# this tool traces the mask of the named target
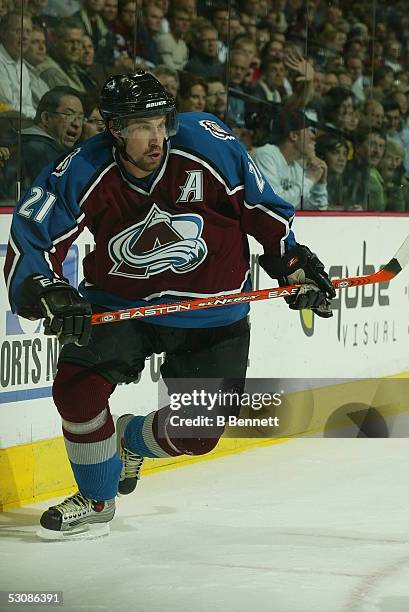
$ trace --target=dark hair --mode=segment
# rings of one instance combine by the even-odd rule
[[[324,159],[327,152],[335,150],[339,145],[344,146],[348,152],[348,144],[346,139],[341,136],[335,135],[337,134],[328,133],[319,137],[316,141],[316,153],[319,158]]]
[[[82,22],[78,19],[74,17],[66,17],[68,18],[61,19],[56,26],[54,30],[54,34],[53,39],[57,40],[62,37],[67,30],[77,29],[81,30],[85,32],[84,26]]]
[[[386,142],[386,137],[385,132],[379,129],[375,128],[371,128],[370,130],[357,130],[354,134],[354,144],[357,146],[361,146],[367,140],[369,136],[376,135],[385,140]]]
[[[384,111],[386,113],[388,112],[398,110],[400,114],[401,113],[401,109],[399,104],[395,101],[392,100],[392,101],[385,102],[383,105]]]
[[[340,107],[343,102],[351,97],[354,102],[354,96],[351,90],[343,87],[336,86],[332,88],[325,94],[324,99],[324,109],[323,107],[325,121],[333,122],[336,118]]]
[[[126,5],[132,2],[134,2],[134,0],[118,0],[118,15],[120,15],[123,11]]]
[[[206,81],[202,77],[186,72],[182,72],[180,75],[180,84],[179,95],[180,99],[184,100],[190,97],[192,88],[196,85],[201,85],[204,89],[207,96],[208,90],[208,86]]]
[[[58,86],[48,91],[40,100],[36,112],[34,123],[38,124],[41,120],[41,116],[43,112],[48,112],[52,113],[56,111],[59,105],[62,98],[68,95],[77,97],[83,103],[82,93],[70,87],[64,86]]]
[[[393,70],[390,66],[384,65],[385,66],[380,66],[375,69],[373,78],[373,82],[374,86],[378,85],[384,78],[386,75],[391,73],[394,74]]]

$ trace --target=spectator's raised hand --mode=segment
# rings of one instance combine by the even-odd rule
[[[314,70],[312,64],[303,58],[301,54],[295,47],[294,49],[288,52],[284,59],[284,63],[288,69],[290,69],[296,75],[294,80],[297,82],[312,82],[314,78]]]

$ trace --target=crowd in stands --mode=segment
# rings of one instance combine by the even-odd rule
[[[180,112],[203,111],[212,113],[222,120],[245,146],[276,192],[302,210],[409,212],[409,14],[406,0],[155,0],[0,0],[0,203],[9,204],[17,198],[16,182],[24,192],[46,164],[56,159],[78,143],[104,130],[96,93],[110,74],[133,72],[140,67],[153,73],[176,99]]]

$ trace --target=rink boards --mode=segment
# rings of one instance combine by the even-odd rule
[[[348,384],[336,397],[321,390],[351,378],[382,377],[409,372],[409,270],[405,269],[392,283],[340,291],[334,302],[334,317],[328,321],[312,317],[310,312],[297,313],[289,311],[284,301],[259,302],[250,308],[251,342],[248,376],[255,379],[297,380],[296,393],[305,385],[314,399],[313,405],[302,411],[303,419],[295,418],[272,438],[267,430],[261,433],[266,437],[238,438],[235,431],[229,431],[212,456],[245,449],[251,446],[276,442],[288,436],[321,432],[331,416],[346,399]],[[10,310],[2,277],[1,301],[0,392],[0,509],[65,493],[74,485],[61,436],[60,420],[51,398],[51,386],[58,356],[58,345],[54,338],[42,336],[40,323],[17,318]],[[328,214],[322,216],[300,215],[293,226],[298,240],[316,251],[333,277],[370,274],[389,260],[409,232],[408,216],[367,215],[361,216]],[[144,414],[157,407],[159,370],[163,356],[155,355],[147,363],[140,382],[118,387],[110,403],[112,412]],[[70,250],[63,273],[76,285],[81,278],[81,260],[93,248],[92,235],[84,232]],[[256,255],[261,252],[259,245],[251,239],[252,269],[255,289],[275,285],[258,266]],[[0,254],[4,258],[11,216],[0,213]],[[385,405],[385,390],[380,391],[378,382],[375,390],[360,392],[359,404],[373,405],[373,397],[381,398],[378,403]],[[147,462],[147,471],[193,461],[187,457],[180,460]],[[387,407],[387,416],[399,413],[399,402]]]

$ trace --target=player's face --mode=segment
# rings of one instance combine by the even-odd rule
[[[166,135],[166,116],[156,116],[158,117],[136,118],[132,118],[128,120],[128,124],[119,134],[125,139],[127,154],[132,157],[136,165],[126,164],[126,167],[137,177],[142,178],[148,175],[158,168],[162,160],[164,148],[164,143]]]

